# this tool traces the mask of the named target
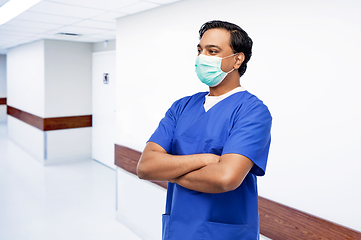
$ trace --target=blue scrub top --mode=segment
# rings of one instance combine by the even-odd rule
[[[246,91],[235,93],[218,103],[205,113],[203,103],[208,92],[204,92],[183,98],[175,102],[168,111],[149,140],[162,146],[171,155],[184,155],[204,153],[212,153],[218,155],[233,153],[244,155],[254,162],[254,166],[238,188],[229,192],[213,194],[194,191],[173,183],[168,183],[166,210],[163,216],[163,240],[169,239],[174,240],[216,240],[247,239],[254,240],[259,238],[258,199],[256,176],[263,176],[265,172],[271,138],[270,134],[272,118],[266,106],[255,96]]]

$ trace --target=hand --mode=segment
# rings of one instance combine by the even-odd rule
[[[201,154],[204,155],[205,164],[206,166],[211,164],[218,163],[220,160],[220,156],[213,154]]]

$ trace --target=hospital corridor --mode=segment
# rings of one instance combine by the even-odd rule
[[[361,175],[357,172],[361,167],[361,80],[361,1],[294,0],[8,0],[0,0],[0,240],[227,240],[231,238],[269,240],[361,240]]]

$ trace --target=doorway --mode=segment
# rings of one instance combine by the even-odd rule
[[[115,127],[115,101],[116,63],[116,51],[107,51],[105,52],[97,52],[93,53],[92,62],[92,112],[93,116],[92,135],[92,158],[109,167],[115,169],[114,160]]]

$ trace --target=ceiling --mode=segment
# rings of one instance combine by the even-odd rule
[[[116,35],[116,19],[122,17],[165,5],[181,0],[42,0],[42,1],[10,21],[0,26],[0,54],[6,54],[8,48],[14,47],[22,44],[42,39],[51,39],[66,40],[84,42],[98,42],[115,39]],[[7,0],[0,0],[0,6],[9,1]]]

